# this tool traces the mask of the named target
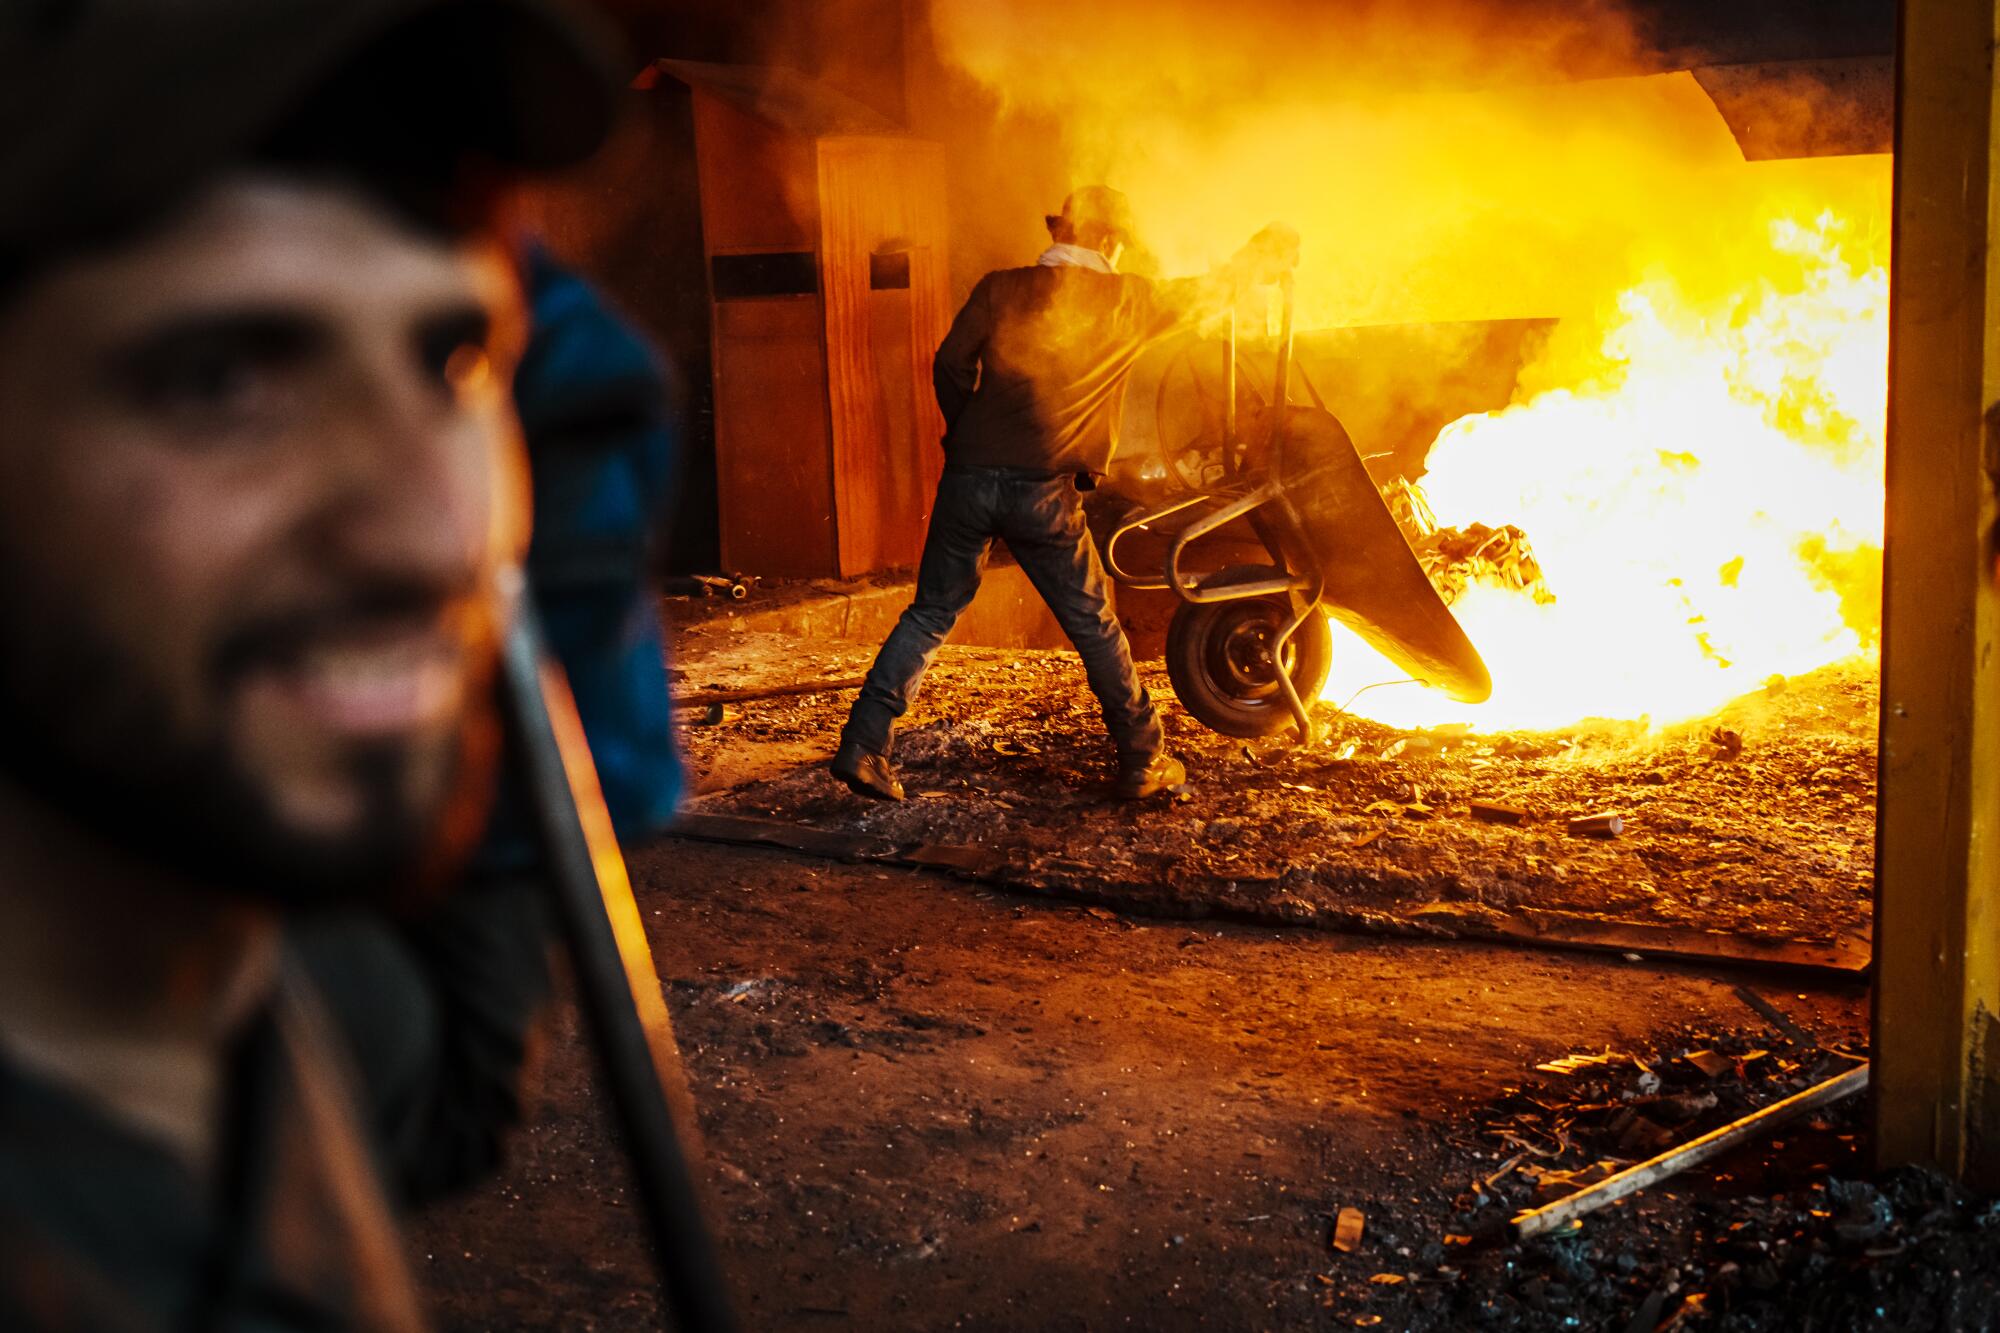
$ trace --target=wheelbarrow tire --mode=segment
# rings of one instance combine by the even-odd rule
[[[1293,613],[1285,597],[1258,597],[1223,602],[1179,605],[1168,627],[1165,656],[1169,676],[1181,705],[1208,727],[1231,738],[1254,739],[1275,735],[1295,722],[1278,681],[1268,647]],[[1330,672],[1332,645],[1329,621],[1316,607],[1287,644],[1290,677],[1301,698],[1309,704],[1319,696]],[[1215,576],[1216,583],[1266,574],[1270,571],[1235,567]]]

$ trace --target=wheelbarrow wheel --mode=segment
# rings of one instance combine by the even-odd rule
[[[1209,728],[1233,738],[1254,739],[1272,735],[1293,724],[1293,717],[1278,681],[1273,645],[1293,611],[1284,597],[1257,597],[1225,602],[1179,605],[1169,626],[1166,644],[1166,666],[1180,704]],[[1284,666],[1301,698],[1309,703],[1317,698],[1329,675],[1332,649],[1330,627],[1324,613],[1315,608],[1284,648]],[[1222,571],[1217,582],[1269,572],[1239,567]]]

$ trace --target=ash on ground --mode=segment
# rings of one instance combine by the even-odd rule
[[[1141,667],[1192,779],[1185,798],[1128,805],[1109,798],[1114,759],[1076,659],[1067,653],[946,648],[900,732],[895,757],[911,799],[885,805],[854,796],[824,771],[853,690],[745,701],[687,734],[696,768],[714,769],[731,750],[760,747],[791,757],[786,766],[702,798],[698,811],[788,821],[899,847],[976,847],[1004,866],[1010,886],[1080,894],[1138,911],[1414,929],[1536,911],[1813,943],[1865,940],[1871,904],[1875,806],[1877,673],[1861,660],[1774,683],[1699,722],[1654,729],[1641,722],[1589,723],[1558,733],[1403,732],[1320,706],[1320,743],[1300,749],[1285,736],[1248,744],[1212,732],[1178,708],[1163,670]],[[865,646],[817,659],[795,643],[784,658],[787,684],[867,663]],[[682,692],[736,686],[742,677],[695,643],[684,657]],[[1615,812],[1624,830],[1610,839],[1570,833],[1572,818]],[[1521,823],[1497,823],[1477,804],[1517,808]]]

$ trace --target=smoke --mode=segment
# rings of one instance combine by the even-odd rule
[[[1688,73],[1647,75],[1657,64],[1625,13],[1607,6],[1283,0],[1123,0],[1080,7],[1043,0],[933,0],[929,17],[938,58],[986,99],[1003,150],[984,175],[960,181],[954,220],[1008,218],[1016,254],[1039,240],[1025,221],[1052,207],[1060,188],[1101,180],[1129,193],[1152,264],[1173,275],[1217,264],[1264,222],[1285,220],[1306,236],[1300,307],[1306,326],[1584,314],[1609,308],[1619,291],[1654,267],[1696,270],[1721,285],[1753,274],[1774,216],[1871,206],[1887,185],[1880,164],[1781,162],[1749,164],[1708,96]],[[966,238],[982,260],[999,260],[978,234]],[[1030,182],[1045,191],[1027,207],[1015,193]]]
[[[1362,94],[1424,85],[1510,82],[1529,77],[1592,78],[1642,70],[1643,47],[1624,13],[1602,4],[1473,3],[1468,0],[1433,0],[1420,7],[1389,0],[1258,0],[1224,4],[1209,0],[1102,0],[1085,8],[1056,0],[1012,0],[1000,6],[980,0],[932,0],[932,16],[941,55],[983,82],[1006,90],[1009,105],[1107,108],[1121,112],[1150,101],[1200,118],[1255,97],[1273,100]]]

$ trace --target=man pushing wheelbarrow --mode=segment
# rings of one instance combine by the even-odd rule
[[[890,760],[895,722],[905,714],[935,654],[976,594],[993,541],[1001,538],[1077,649],[1117,751],[1116,795],[1137,800],[1183,785],[1186,769],[1167,752],[1156,708],[1137,675],[1124,631],[1111,610],[1107,577],[1085,525],[1081,496],[1109,467],[1114,442],[1110,423],[1125,377],[1146,347],[1198,317],[1224,309],[1244,283],[1272,282],[1297,264],[1298,238],[1288,227],[1267,226],[1225,266],[1208,277],[1161,284],[1117,272],[1118,259],[1133,237],[1129,205],[1118,191],[1096,185],[1075,191],[1047,222],[1053,242],[1033,266],[996,271],[978,282],[935,356],[934,384],[945,423],[945,461],[911,602],[878,654],[849,716],[830,770],[858,793],[891,801],[904,796]]]

